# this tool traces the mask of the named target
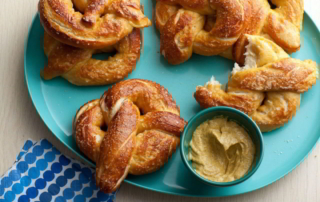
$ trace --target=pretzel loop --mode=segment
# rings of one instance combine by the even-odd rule
[[[44,37],[44,48],[45,52],[48,57],[48,64],[41,72],[41,76],[46,80],[50,80],[56,77],[61,76],[73,84],[78,86],[101,85],[105,85],[117,82],[128,76],[135,68],[140,55],[141,38],[139,29],[135,28],[128,36],[124,38],[114,45],[102,50],[95,50],[81,49],[60,43],[45,32]],[[112,57],[110,57],[106,60],[98,60],[92,58],[93,54],[101,52],[110,52],[115,50],[118,52]]]

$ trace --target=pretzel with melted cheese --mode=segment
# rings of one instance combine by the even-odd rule
[[[116,190],[129,173],[135,175],[141,175],[153,172],[160,168],[165,164],[175,151],[180,142],[180,134],[183,130],[186,123],[180,116],[180,111],[169,92],[158,84],[150,81],[138,79],[134,79],[121,82],[115,85],[106,92],[100,100],[95,100],[86,104],[77,112],[74,124],[73,134],[77,144],[81,151],[93,161],[97,163],[96,171],[96,177],[97,185],[105,192],[112,192]],[[107,130],[102,129],[107,125]]]
[[[213,79],[204,86],[200,86],[196,88],[195,98],[200,105],[205,108],[219,106],[227,106],[236,108],[248,114],[258,125],[263,132],[271,131],[282,126],[294,117],[300,105],[300,93],[306,92],[316,83],[317,75],[317,64],[310,60],[301,61],[296,59],[290,58],[288,54],[272,41],[259,36],[246,35],[249,42],[246,53],[245,66],[241,68],[237,65],[234,69],[229,79],[227,90],[221,89],[221,84]]]
[[[140,30],[136,28],[126,37],[113,46],[108,47],[108,49],[101,50],[79,49],[59,42],[45,32],[44,37],[44,49],[45,53],[48,57],[48,65],[41,71],[41,75],[46,81],[54,78],[60,76],[67,80],[72,84],[80,86],[101,85],[105,85],[117,82],[128,76],[135,68],[140,55],[141,41]],[[113,51],[114,49],[118,52],[112,57],[110,57],[106,60],[99,60],[91,58],[93,54],[103,51]]]
[[[102,49],[115,44],[132,32],[133,28],[141,28],[151,26],[151,21],[144,15],[140,9],[140,0],[40,0],[38,8],[41,22],[45,30],[53,37],[61,42],[69,45],[75,47],[87,49]]]

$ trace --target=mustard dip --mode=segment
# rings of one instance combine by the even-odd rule
[[[254,160],[255,154],[255,146],[250,137],[245,129],[234,122],[226,120],[228,118],[218,117],[203,123],[194,131],[190,146],[188,157],[192,161],[192,165],[196,172],[206,179],[217,182],[228,182],[236,180],[244,176],[250,170]]]

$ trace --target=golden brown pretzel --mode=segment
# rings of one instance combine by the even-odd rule
[[[228,83],[228,89],[224,90],[219,82],[212,80],[205,86],[197,87],[195,98],[200,105],[205,108],[217,106],[227,106],[236,108],[250,115],[263,132],[270,131],[280,127],[291,119],[295,114],[300,105],[300,93],[306,92],[309,89],[316,83],[317,75],[317,67],[316,63],[310,60],[301,61],[292,58],[273,42],[262,37],[257,36],[245,35],[249,40],[249,46],[247,47],[246,66],[243,68],[235,67]]]
[[[241,33],[244,20],[244,12],[241,0],[230,0],[228,1],[222,0],[157,0],[156,9],[156,25],[161,34],[161,52],[170,64],[179,64],[189,59],[193,52],[203,55],[216,55],[226,50],[236,42]],[[212,25],[208,30],[208,24]]]
[[[135,28],[133,32],[113,46],[107,48],[110,50],[103,50],[108,51],[115,49],[118,53],[107,60],[97,60],[92,58],[93,54],[98,52],[97,50],[79,49],[59,42],[50,36],[45,31],[44,38],[44,49],[45,53],[48,57],[48,65],[41,71],[41,75],[44,79],[49,80],[55,77],[61,76],[73,84],[81,86],[98,85],[105,85],[117,82],[128,76],[136,67],[136,63],[140,56],[141,37],[139,29]]]
[[[210,1],[204,0],[191,1],[185,0],[158,0],[156,7],[156,24],[161,34],[161,49],[169,63],[176,64],[186,61],[191,55],[193,46],[194,52],[203,55],[214,55],[219,54],[227,58],[232,59],[240,64],[244,64],[244,59],[245,47],[248,43],[244,34],[259,35],[271,39],[289,53],[299,50],[300,46],[300,32],[302,28],[303,15],[304,11],[303,0],[274,0],[270,1],[277,7],[273,10],[267,0],[243,0],[239,1],[244,14],[243,21],[235,26],[226,26],[222,29],[215,30],[218,32],[232,34],[232,38],[224,43],[208,40],[209,37],[202,38],[201,43],[197,43],[200,36],[198,30],[201,29],[208,31],[214,29],[221,18],[210,5]],[[234,19],[230,23],[227,19],[233,19],[229,13],[223,21],[226,25],[233,25]],[[234,7],[229,6],[228,10],[234,13]],[[231,1],[220,1],[223,2],[233,2]]]
[[[123,81],[115,85],[106,92],[101,99],[92,101],[81,107],[76,116],[74,123],[74,137],[80,150],[92,160],[97,163],[97,185],[105,192],[111,192],[116,190],[128,174],[140,175],[149,173],[157,170],[164,165],[175,151],[180,141],[180,134],[183,130],[186,123],[180,116],[180,111],[170,94],[160,85],[150,81],[138,79]],[[107,126],[107,130],[102,129]]]
[[[245,57],[244,54],[246,50],[245,47],[248,43],[245,34],[254,35],[259,35],[272,40],[283,49],[290,53],[298,51],[300,48],[300,32],[302,28],[304,9],[304,0],[269,0],[277,7],[273,10],[267,0],[248,0],[243,2],[245,13],[245,21],[242,34],[239,39],[232,48],[221,54],[223,56],[234,60],[238,63],[243,65]]]
[[[45,30],[53,37],[61,42],[75,47],[87,49],[102,49],[107,47],[113,45],[132,32],[133,28],[143,28],[151,25],[150,19],[146,18],[140,9],[140,0],[39,0],[39,7],[40,19]],[[73,8],[73,4],[79,10],[83,12],[84,14],[77,11]]]

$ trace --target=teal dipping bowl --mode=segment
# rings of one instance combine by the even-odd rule
[[[202,111],[197,114],[190,120],[185,128],[182,136],[180,145],[181,153],[182,160],[188,170],[200,180],[205,183],[214,186],[224,187],[229,186],[235,185],[245,181],[253,175],[257,170],[262,162],[264,150],[263,136],[259,128],[253,120],[249,116],[242,112],[236,109],[227,107],[213,107]],[[201,176],[196,172],[192,166],[192,162],[188,158],[189,148],[189,144],[192,138],[194,132],[199,125],[208,120],[210,120],[217,117],[224,117],[231,121],[234,121],[245,129],[246,129],[254,144],[255,144],[256,150],[255,158],[253,164],[251,168],[246,175],[239,179],[234,181],[228,182],[216,182],[208,180]]]

